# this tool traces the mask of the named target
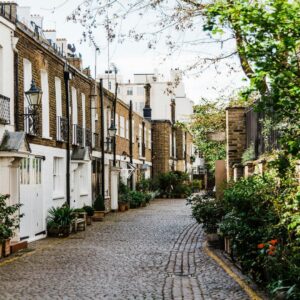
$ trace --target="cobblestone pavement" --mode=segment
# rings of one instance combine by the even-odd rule
[[[210,258],[203,252],[203,234],[200,226],[195,224],[190,215],[190,209],[185,204],[185,200],[155,200],[151,205],[144,209],[132,210],[125,213],[109,214],[103,223],[94,223],[84,232],[73,235],[69,238],[55,241],[46,239],[35,244],[36,250],[32,255],[24,256],[9,264],[0,267],[0,299],[121,299],[184,299],[188,300],[215,299],[249,299],[236,282],[230,277]]]

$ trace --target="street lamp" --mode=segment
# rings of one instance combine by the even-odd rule
[[[113,121],[111,121],[111,124],[109,128],[108,129],[108,133],[109,137],[114,138],[116,137],[116,134],[117,130]]]
[[[36,87],[34,80],[32,80],[31,86],[29,90],[25,92],[25,95],[29,104],[29,105],[33,112],[35,112],[40,108],[41,104],[42,94],[43,94],[42,90]]]

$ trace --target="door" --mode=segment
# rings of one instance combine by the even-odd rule
[[[42,235],[46,233],[44,212],[43,211],[42,183],[42,178],[41,174],[42,168],[42,159],[38,158],[26,158],[21,160],[20,171],[20,202],[22,205],[20,209],[20,213],[24,215],[20,220],[20,237],[23,241],[26,239],[30,241],[37,239]]]

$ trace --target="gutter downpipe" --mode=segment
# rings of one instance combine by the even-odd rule
[[[133,164],[133,145],[132,141],[133,137],[132,118],[132,100],[130,100],[129,109],[129,145],[130,159],[130,163]],[[132,191],[133,189],[133,173],[130,178],[130,187]]]
[[[101,191],[102,193],[103,199],[105,199],[105,143],[104,138],[105,140],[104,133],[104,93],[103,84],[103,80],[101,77],[100,82],[100,96],[101,114],[101,149],[102,155],[101,155],[102,179]]]

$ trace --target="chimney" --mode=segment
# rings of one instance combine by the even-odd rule
[[[59,52],[63,55],[61,56],[66,56],[67,54],[67,40],[64,38],[57,38],[56,41],[57,46],[59,49],[58,48]]]
[[[0,2],[0,16],[2,16],[7,19],[15,23],[17,18],[17,6],[18,6],[16,2]]]
[[[67,57],[67,60],[70,64],[71,65],[77,69],[77,70],[82,71],[82,59],[79,57]]]
[[[44,30],[43,32],[46,39],[51,42],[52,46],[54,44],[56,44],[56,30]]]
[[[88,67],[83,70],[83,74],[84,74],[89,77],[91,77],[91,72],[90,67]]]
[[[151,86],[149,83],[144,86],[145,90],[145,106],[143,110],[143,114],[144,118],[150,121],[152,117],[152,112],[150,100],[150,94]]]

